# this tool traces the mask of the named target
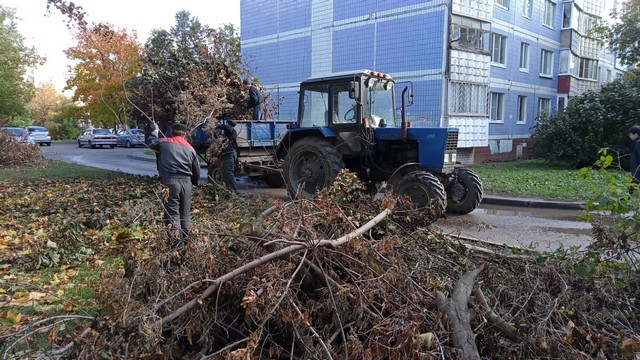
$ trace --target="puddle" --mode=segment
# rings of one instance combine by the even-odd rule
[[[502,216],[509,216],[530,217],[548,219],[570,221],[581,221],[580,218],[583,214],[583,211],[575,210],[542,209],[534,208],[526,208],[526,209],[515,207],[496,205],[481,205],[480,207],[473,211],[473,214],[480,214]]]

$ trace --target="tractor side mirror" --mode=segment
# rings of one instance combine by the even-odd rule
[[[360,98],[360,86],[359,82],[353,81],[349,83],[349,98],[352,99],[356,99],[356,100]]]

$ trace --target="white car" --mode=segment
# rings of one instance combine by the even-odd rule
[[[98,146],[102,148],[104,146],[108,146],[113,149],[116,145],[117,136],[108,129],[100,128],[93,129],[89,129],[84,131],[77,139],[78,147],[82,147],[86,145],[90,148],[95,148]]]
[[[18,127],[2,127],[0,130],[7,136],[8,136],[10,141],[23,142],[21,143],[33,144],[35,143],[34,139],[29,133],[26,129]]]
[[[37,126],[27,126],[26,129],[33,138],[36,144],[42,145],[51,146],[51,142],[52,138],[50,133],[47,128],[41,126]]]

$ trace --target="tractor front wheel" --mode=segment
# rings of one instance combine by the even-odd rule
[[[398,182],[393,190],[396,194],[406,196],[410,198],[413,204],[417,206],[427,219],[429,223],[435,222],[439,218],[445,213],[446,205],[446,195],[444,187],[437,177],[430,173],[423,171],[412,171],[401,178]]]
[[[483,196],[483,186],[478,176],[470,170],[465,168],[455,168],[455,178],[453,182],[447,186],[447,211],[454,214],[466,214],[476,209],[479,205]]]
[[[300,139],[292,145],[284,159],[283,169],[284,179],[289,193],[292,198],[300,197],[305,198],[310,198],[314,197],[318,189],[322,189],[331,185],[339,172],[344,166],[341,154],[335,146],[329,142],[323,139],[314,137]]]

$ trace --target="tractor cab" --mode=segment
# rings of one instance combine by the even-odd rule
[[[373,137],[373,130],[378,127],[392,126],[396,124],[395,116],[394,81],[388,74],[366,70],[354,73],[336,74],[326,77],[321,77],[310,79],[301,83],[298,122],[298,127],[302,129],[317,128],[323,137],[331,137],[336,139],[335,143],[343,155],[357,156],[366,154],[369,150],[361,140]]]
[[[298,120],[298,127],[327,127],[332,128],[352,125],[377,127],[395,123],[394,80],[387,74],[366,70],[361,72],[333,75],[329,77],[322,77],[310,79],[301,83],[300,94],[300,110]]]

